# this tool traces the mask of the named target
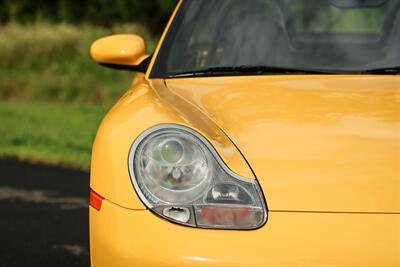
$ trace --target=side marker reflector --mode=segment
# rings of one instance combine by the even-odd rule
[[[92,207],[98,211],[100,211],[102,204],[102,202],[104,198],[92,190],[90,190],[90,199],[89,203],[91,207]]]

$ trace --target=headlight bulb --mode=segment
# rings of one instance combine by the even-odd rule
[[[161,156],[164,161],[172,164],[174,163],[178,163],[182,158],[184,153],[184,149],[182,144],[176,139],[171,138],[166,140],[162,143],[160,145],[160,152]]]

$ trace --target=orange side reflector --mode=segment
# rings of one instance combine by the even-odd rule
[[[89,203],[91,207],[92,207],[98,211],[100,211],[102,204],[102,202],[104,198],[92,190],[90,190],[90,199]]]

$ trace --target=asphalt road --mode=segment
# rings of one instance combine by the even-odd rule
[[[87,173],[59,168],[36,165],[9,160],[0,161],[0,267],[38,266],[43,267],[49,266],[58,267],[89,266],[88,215],[89,174]]]

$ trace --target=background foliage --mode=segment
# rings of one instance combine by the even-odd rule
[[[169,17],[172,10],[176,4],[178,0],[79,0],[75,1],[67,0],[0,0],[0,20],[2,23],[15,22],[26,24],[40,21],[44,21],[54,23],[60,22],[67,23],[87,23],[104,26],[111,26],[115,24],[135,22],[145,25],[150,29],[152,33],[160,33]]]
[[[101,67],[91,60],[89,53],[90,46],[97,38],[116,33],[134,33],[142,35],[147,41],[149,53],[153,51],[159,37],[177,1],[172,0],[31,0],[0,0],[0,157],[8,157],[60,165],[88,170],[90,162],[91,146],[99,124],[106,113],[116,101],[130,86],[134,73],[117,71]]]

